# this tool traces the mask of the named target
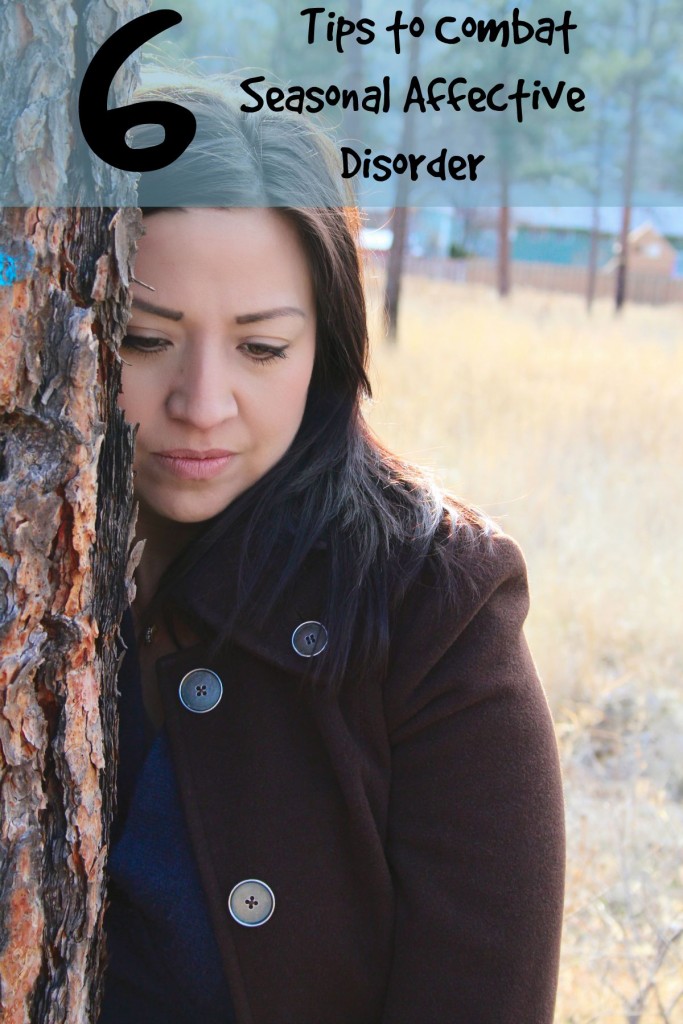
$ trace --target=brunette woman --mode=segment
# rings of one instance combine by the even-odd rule
[[[241,113],[237,102],[207,86],[164,87],[144,98],[172,99],[193,111],[199,125],[195,141],[178,162],[140,182],[145,234],[139,245],[132,315],[124,348],[122,407],[136,432],[135,485],[146,548],[136,574],[137,596],[122,628],[128,651],[121,671],[119,799],[112,839],[107,936],[110,955],[101,1022],[128,1024],[551,1024],[556,987],[563,886],[563,811],[556,745],[548,709],[522,630],[529,603],[524,561],[516,544],[479,511],[438,491],[425,476],[382,447],[363,420],[368,344],[356,214],[341,186],[334,149],[320,132],[299,118]]]

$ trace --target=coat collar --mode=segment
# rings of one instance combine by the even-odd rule
[[[314,657],[325,660],[334,642],[334,630],[325,617],[328,571],[327,541],[320,540],[309,553],[293,585],[262,622],[264,616],[238,617],[232,635],[233,639],[239,646],[276,667],[298,677],[307,669],[309,659],[298,654],[293,644],[293,633],[304,622],[321,622],[328,634],[327,648]],[[237,598],[239,566],[243,551],[246,519],[232,528],[218,533],[211,545],[190,563],[189,567],[177,581],[168,588],[163,605],[164,611],[173,620],[177,614],[194,629],[204,642],[211,642],[221,631],[229,620]],[[288,554],[286,541],[276,552],[274,567],[281,565]],[[324,662],[314,667],[325,679]]]

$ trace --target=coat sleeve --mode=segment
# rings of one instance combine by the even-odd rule
[[[558,966],[564,879],[564,815],[557,748],[548,706],[521,628],[529,606],[525,564],[517,545],[505,535],[497,535],[486,542],[484,581],[468,606],[434,626],[434,611],[415,611],[408,634],[418,637],[417,652],[406,645],[395,667],[386,705],[393,743],[391,796],[387,848],[396,891],[394,957],[381,1024],[552,1024]],[[418,677],[416,666],[428,658],[432,647],[437,659]]]

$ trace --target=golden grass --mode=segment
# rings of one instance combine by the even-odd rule
[[[678,694],[682,673],[683,547],[683,307],[628,306],[618,318],[609,303],[599,303],[589,317],[581,298],[518,290],[503,302],[488,288],[407,277],[404,282],[397,345],[385,342],[378,314],[373,317],[373,379],[376,398],[367,415],[377,434],[404,457],[432,469],[445,486],[488,511],[521,543],[528,562],[532,603],[526,631],[558,725],[566,784],[569,837],[567,918],[557,1023],[586,1024],[591,1021],[683,1022],[683,970],[675,928],[683,922],[683,721]],[[368,287],[371,309],[379,310],[381,278],[370,273]]]
[[[376,401],[368,411],[373,429],[401,454],[435,470],[444,485],[484,508],[521,542],[528,560],[533,603],[527,629],[554,708],[566,698],[587,699],[639,662],[649,682],[677,682],[681,669],[680,620],[683,598],[683,308],[629,307],[619,319],[604,302],[588,317],[579,298],[520,291],[503,302],[489,289],[408,277],[404,284],[398,342],[393,350],[380,338],[375,316],[373,371]]]

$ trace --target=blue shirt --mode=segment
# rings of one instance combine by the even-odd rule
[[[103,1003],[99,1024],[197,1024],[234,1024],[234,1013],[217,943],[212,928],[181,804],[165,728],[155,735],[143,705],[132,613],[128,609],[122,623],[122,636],[128,648],[119,674],[120,714],[118,789],[118,807],[112,828],[108,895],[110,903],[105,916],[108,956]]]

